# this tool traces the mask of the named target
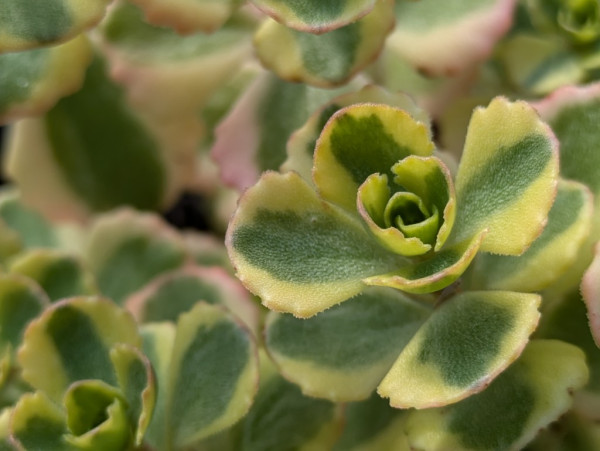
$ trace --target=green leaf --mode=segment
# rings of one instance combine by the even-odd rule
[[[320,136],[315,149],[313,179],[324,199],[342,206],[352,212],[356,212],[356,194],[359,187],[371,174],[377,173],[386,174],[392,181],[395,175],[391,170],[392,166],[400,160],[410,155],[427,156],[432,154],[434,146],[431,141],[428,127],[412,118],[409,113],[386,105],[359,104],[341,109],[328,121]]]
[[[264,73],[256,78],[216,129],[216,139],[210,155],[219,165],[223,182],[241,191],[255,183],[264,170],[277,170],[285,160],[286,143],[294,131],[302,125],[313,111],[327,102],[333,97],[349,89],[328,90],[311,87],[304,84],[286,82],[269,73]]]
[[[295,173],[280,174],[269,172],[262,176],[261,180],[244,194],[240,201],[238,209],[228,228],[226,242],[239,278],[251,291],[261,297],[263,303],[271,309],[289,312],[302,317],[309,317],[360,292],[363,287],[362,278],[389,271],[399,264],[398,257],[385,251],[367,234],[358,220],[349,216],[338,207],[321,200],[309,185]]]
[[[128,424],[133,433],[133,441],[136,446],[140,446],[145,433],[150,423],[156,399],[157,391],[155,376],[149,360],[136,348],[126,344],[116,344],[110,352],[110,356],[114,366],[120,390],[127,405],[126,411]]]
[[[404,349],[379,386],[377,391],[381,396],[390,398],[390,405],[400,408],[423,408],[440,406],[454,403],[482,390],[501,372],[519,356],[538,322],[540,314],[537,310],[541,299],[538,295],[507,292],[465,292],[445,301],[419,330]]]
[[[132,1],[145,11],[145,17],[148,22],[155,25],[168,26],[173,28],[180,34],[188,34],[197,31],[202,31],[208,33],[213,32],[222,26],[239,4],[241,0],[172,0],[168,1],[162,0],[134,0]]]
[[[309,319],[299,319],[289,315],[271,313],[267,321],[265,336],[266,348],[286,378],[299,385],[305,394],[340,401],[361,400],[367,398],[379,383],[401,351],[430,313],[430,309],[416,303],[394,289],[368,288],[357,296]]]
[[[545,95],[565,85],[580,83],[585,81],[586,73],[578,58],[559,36],[523,34],[513,35],[500,45],[498,51],[498,59],[509,81],[519,92],[529,95]]]
[[[360,451],[409,450],[403,429],[404,420],[407,412],[390,407],[386,401],[375,394],[368,399],[360,402],[350,403],[345,406],[345,424],[341,435],[332,451]]]
[[[587,309],[587,315],[592,335],[597,346],[600,348],[600,245],[596,245],[594,259],[589,267],[584,274],[581,285],[581,293]]]
[[[547,306],[542,316],[542,320],[536,333],[536,337],[561,340],[577,346],[585,352],[587,364],[589,371],[589,383],[576,395],[576,409],[588,417],[596,420],[600,419],[600,350],[594,341],[590,329],[586,326],[588,321],[586,307],[576,286],[571,292]]]
[[[123,303],[127,296],[145,285],[161,273],[178,268],[182,265],[185,255],[180,237],[155,215],[138,213],[131,210],[121,210],[98,218],[91,230],[85,255],[86,261],[96,278],[101,292],[118,303]]]
[[[395,3],[396,25],[395,31],[388,40],[387,47],[425,74],[441,76],[452,76],[466,70],[476,62],[485,60],[491,52],[496,42],[510,27],[515,2],[511,0],[446,0],[442,8],[437,0],[421,0],[417,2],[401,1]]]
[[[342,85],[376,58],[383,46],[388,33],[392,30],[394,21],[392,0],[379,0],[371,12],[360,20],[321,35],[317,35],[291,29],[271,19],[266,20],[256,33],[254,39],[256,54],[264,65],[286,81],[299,81],[324,88]]]
[[[78,295],[87,295],[96,294],[97,290],[93,276],[84,266],[78,257],[63,251],[47,249],[33,249],[18,256],[11,262],[10,273],[24,275],[36,281],[47,294],[51,301],[56,301],[61,299]]]
[[[62,99],[40,120],[29,120],[20,122],[11,141],[11,157],[8,163],[8,170],[18,183],[23,197],[26,202],[51,218],[84,217],[89,213],[108,210],[121,205],[129,205],[141,209],[158,209],[166,202],[174,187],[168,165],[171,158],[163,152],[157,130],[150,127],[140,114],[133,111],[126,101],[123,89],[108,78],[106,66],[100,58],[96,58],[88,69],[82,89],[70,96]],[[30,169],[33,160],[39,169],[33,175]],[[96,106],[92,109],[86,107],[91,104]]]
[[[58,247],[60,242],[56,226],[47,221],[40,213],[23,204],[17,191],[10,189],[0,192],[0,217],[10,229],[14,230],[18,235],[24,247],[28,248],[41,247]]]
[[[78,90],[83,82],[85,71],[92,57],[92,49],[86,38],[80,37],[69,42],[54,47],[0,54],[0,70],[3,75],[0,79],[0,123],[6,123],[22,117],[35,116],[45,112],[49,109],[62,97]]]
[[[24,331],[27,324],[41,313],[44,308],[49,305],[50,301],[47,296],[39,286],[27,278],[16,275],[2,275],[0,278],[0,348],[4,349],[8,345],[12,351],[16,351],[22,340]]]
[[[587,378],[587,370],[583,353],[576,347],[563,342],[551,340],[533,340],[527,347],[520,358],[496,379],[482,392],[456,404],[440,409],[430,409],[411,412],[405,426],[411,448],[430,450],[445,450],[450,449],[477,450],[522,449],[543,428],[547,426],[570,408],[572,401],[572,392],[584,385]]]
[[[466,240],[460,243],[445,247],[439,252],[429,254],[419,261],[402,265],[399,269],[383,274],[364,278],[363,282],[368,285],[391,287],[399,289],[406,292],[420,294],[438,291],[452,284],[463,274],[477,253],[485,236],[485,230],[470,240]]]
[[[520,256],[504,256],[480,253],[471,267],[469,276],[470,286],[479,289],[500,289],[526,292],[539,291],[550,285],[572,265],[579,258],[579,251],[590,231],[593,208],[592,196],[587,188],[580,183],[561,180],[555,201],[548,215],[548,222],[539,238]]]
[[[23,370],[22,375],[23,379],[36,389],[41,390],[55,402],[60,402],[69,385],[76,381],[87,379],[95,379],[117,386],[117,378],[110,357],[110,350],[117,342],[138,346],[141,342],[135,322],[132,317],[109,300],[95,297],[78,297],[55,303],[29,325],[26,331],[22,346],[19,352],[18,360]]]
[[[221,309],[204,303],[199,303],[191,311],[180,316],[174,338],[172,327],[166,324],[146,326],[144,337],[144,346],[152,363],[157,369],[159,387],[157,403],[157,413],[150,426],[151,440],[158,448],[168,450],[188,446],[235,423],[248,411],[257,388],[258,366],[255,345],[249,333]],[[168,340],[164,344],[163,337]],[[163,430],[157,432],[155,428]]]
[[[98,380],[87,380],[73,383],[66,392],[63,402],[66,410],[66,420],[69,433],[65,434],[65,440],[77,449],[85,450],[106,449],[125,449],[132,440],[131,433],[126,412],[126,401],[121,397],[118,389]]]
[[[330,449],[331,445],[339,427],[339,413],[336,405],[329,401],[308,397],[302,394],[298,387],[284,379],[276,373],[267,377],[261,373],[261,384],[254,403],[243,421],[241,442],[238,449],[242,451],[257,451],[281,449],[296,449],[300,450],[319,449]]]
[[[250,0],[253,4],[266,13],[286,26],[302,31],[314,33],[324,33],[352,23],[372,10],[375,4],[375,0],[332,0],[325,2],[318,0],[301,1],[297,0]]]
[[[34,0],[20,0],[16,2],[3,2],[0,6],[0,52],[20,50],[51,44],[67,40],[98,23],[102,18],[110,0],[93,0],[82,2],[75,0],[46,0],[42,2]]]
[[[226,306],[229,310],[235,314],[254,332],[258,333],[258,311],[248,293],[238,281],[221,268],[215,267],[206,268],[191,266],[187,266],[179,270],[162,275],[148,285],[142,290],[132,295],[127,301],[127,307],[129,311],[133,312],[139,322],[150,322],[169,321],[176,322],[180,314],[190,310],[195,304],[201,301],[209,304]]]
[[[28,393],[22,396],[17,403],[12,414],[10,427],[12,439],[23,449],[51,449],[57,451],[74,451],[78,449],[66,441],[64,436],[67,432],[66,420],[63,412],[59,406],[53,402],[41,391],[33,393]]]
[[[352,92],[336,97],[321,107],[309,117],[304,125],[293,133],[287,143],[287,158],[280,168],[284,171],[295,170],[307,181],[312,181],[313,154],[318,137],[327,122],[336,111],[344,107],[359,103],[374,103],[383,104],[398,108],[407,112],[416,120],[425,124],[429,127],[429,119],[426,113],[418,107],[408,95],[401,92],[388,91],[377,85],[368,85],[356,92]]]
[[[487,108],[479,108],[474,111],[468,129],[465,146],[456,178],[457,216],[450,242],[462,240],[487,228],[488,232],[480,250],[499,254],[520,255],[541,232],[556,193],[558,169],[558,143],[552,132],[531,107],[523,102],[511,102],[499,96],[491,102]]]

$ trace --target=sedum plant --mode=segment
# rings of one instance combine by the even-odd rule
[[[3,157],[0,196],[0,448],[20,450],[373,450],[591,450],[600,448],[600,269],[599,142],[600,87],[597,83],[598,2],[583,0],[372,0],[87,0],[19,0],[0,4],[0,119]]]

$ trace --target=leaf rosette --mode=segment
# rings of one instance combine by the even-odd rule
[[[239,278],[273,310],[291,313],[299,317],[309,317],[359,293],[368,285],[387,286],[413,293],[431,293],[447,287],[460,277],[479,250],[506,255],[521,255],[542,231],[556,193],[558,167],[557,142],[549,128],[526,103],[497,98],[488,107],[475,110],[470,123],[462,159],[454,182],[448,168],[435,154],[428,127],[404,110],[382,104],[360,103],[340,109],[329,118],[316,141],[312,175],[314,187],[294,171],[284,174],[268,172],[243,195],[228,229],[226,241]],[[331,110],[331,104],[317,115]]]

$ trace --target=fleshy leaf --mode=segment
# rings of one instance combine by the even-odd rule
[[[269,73],[263,73],[254,80],[216,129],[216,139],[211,152],[212,158],[219,164],[222,178],[225,183],[241,191],[254,184],[264,170],[277,170],[285,159],[286,144],[292,133],[299,128],[314,110],[342,92],[315,88],[303,84],[286,82]]]
[[[0,411],[0,449],[3,451],[12,451],[16,448],[10,441],[10,432],[9,425],[13,408],[7,407]]]
[[[102,18],[110,0],[91,0],[83,2],[76,0],[45,0],[41,2],[34,0],[21,0],[17,1],[4,1],[0,6],[0,52],[22,50],[55,43],[67,40],[98,23]]]
[[[16,275],[2,275],[0,278],[0,349],[5,349],[6,345],[10,347],[14,353],[22,341],[24,331],[27,324],[41,313],[43,309],[47,307],[50,302],[46,294],[37,285],[27,278]]]
[[[395,290],[376,288],[368,288],[357,296],[314,317],[307,319],[298,319],[291,315],[271,313],[267,321],[265,343],[268,351],[286,378],[299,385],[305,394],[329,399],[333,401],[352,401],[366,399],[373,391],[412,336],[430,313],[430,309],[414,302]],[[356,337],[356,331],[360,331],[361,337]]]
[[[156,25],[173,27],[179,34],[187,34],[200,30],[208,33],[213,32],[219,28],[229,17],[241,1],[239,0],[134,0],[132,1],[145,11],[145,17],[148,22]]]
[[[239,449],[243,451],[260,451],[270,449],[296,449],[300,450],[321,449],[330,449],[339,427],[340,420],[339,409],[332,402],[303,395],[298,387],[282,378],[274,369],[266,356],[261,355],[261,381],[259,390],[255,400],[249,412],[243,420]]]
[[[92,228],[85,254],[87,263],[96,277],[101,293],[122,304],[128,295],[141,288],[161,273],[178,268],[183,263],[185,256],[183,246],[179,236],[155,215],[138,213],[131,210],[121,210],[99,218]]]
[[[560,142],[560,173],[562,177],[583,183],[591,190],[594,197],[594,212],[591,232],[587,240],[582,246],[578,254],[578,258],[563,277],[552,287],[552,291],[558,293],[565,293],[579,286],[583,273],[592,261],[593,247],[600,233],[600,184],[598,174],[598,168],[600,164],[600,157],[594,149],[599,138],[596,125],[600,117],[600,83],[579,87],[567,86],[558,90],[546,98],[534,104],[543,119],[548,122]]]
[[[79,295],[87,295],[96,294],[97,290],[92,274],[83,265],[78,257],[62,251],[47,249],[34,249],[20,255],[11,262],[10,272],[14,274],[21,274],[30,278],[37,282],[47,294],[51,301],[56,301],[63,298]]]
[[[590,266],[584,274],[581,285],[581,292],[587,308],[587,315],[592,335],[597,346],[600,348],[600,244],[595,247],[595,257]]]
[[[150,440],[158,449],[170,449],[188,446],[235,423],[247,412],[257,388],[258,366],[255,346],[251,334],[221,309],[204,303],[199,303],[191,311],[180,315],[174,339],[172,329],[168,324],[150,325],[145,329],[144,346],[149,358],[157,369],[159,383],[164,384],[158,392],[157,411],[150,427]],[[174,347],[166,350],[171,341]],[[165,345],[162,338],[167,337]]]
[[[390,398],[390,404],[395,407],[404,408],[412,407],[419,408],[436,407],[454,403],[482,390],[501,372],[519,356],[536,326],[540,316],[537,310],[540,300],[539,295],[508,292],[482,292],[462,293],[444,302],[421,328],[404,349],[379,386],[377,391],[381,396]]]
[[[28,326],[18,356],[19,363],[23,369],[22,378],[35,388],[44,391],[54,402],[60,402],[68,386],[73,382],[86,379],[98,379],[116,387],[117,379],[110,357],[110,349],[117,343],[125,343],[137,347],[141,341],[138,335],[136,323],[130,315],[110,301],[106,299],[92,297],[88,298],[81,297],[62,301],[54,304]]]
[[[268,172],[262,176],[259,182],[242,196],[238,209],[228,228],[226,242],[239,278],[250,290],[261,297],[263,303],[272,310],[289,312],[301,317],[308,317],[359,293],[364,286],[360,279],[376,274],[388,272],[399,264],[399,258],[383,249],[367,234],[359,220],[349,216],[336,206],[322,201],[308,184],[294,172],[283,174]]]
[[[533,441],[529,444],[527,449],[533,451],[582,451],[600,449],[600,425],[596,422],[585,417],[571,410],[564,415],[550,427],[540,432]]]
[[[286,26],[297,30],[319,34],[331,31],[354,22],[372,10],[376,2],[375,0],[333,0],[325,2],[318,0],[299,1],[295,0],[250,0],[255,6]]]
[[[19,52],[0,54],[0,70],[3,74],[0,80],[0,123],[6,123],[22,117],[38,115],[48,110],[62,97],[70,94],[79,89],[83,81],[86,69],[91,59],[92,49],[85,37],[79,37],[69,42],[58,46]]]
[[[526,292],[539,291],[550,285],[574,263],[578,257],[578,252],[590,231],[593,207],[592,197],[588,189],[580,183],[560,180],[557,195],[548,216],[548,222],[542,233],[521,256],[505,256],[480,253],[471,267],[469,276],[470,286],[479,289],[499,289]]]
[[[433,247],[437,252],[445,242],[452,228],[455,216],[455,194],[450,172],[440,160],[434,157],[418,157],[411,154],[391,167],[394,176],[393,183],[388,183],[387,175],[371,174],[358,190],[357,203],[358,210],[371,231],[383,244],[391,250],[405,256],[423,255]],[[393,188],[394,192],[390,191],[390,184]]]
[[[474,111],[468,129],[465,146],[456,179],[457,215],[451,239],[460,241],[485,229],[489,230],[480,250],[501,254],[519,255],[527,249],[533,240],[539,236],[555,197],[558,171],[558,142],[549,127],[541,121],[535,111],[524,102],[511,102],[499,96],[491,102],[487,108],[479,108]]]
[[[9,144],[10,155],[7,170],[18,183],[24,201],[52,219],[85,218],[89,213],[104,211],[122,205],[130,205],[140,209],[158,209],[173,196],[175,187],[167,164],[168,158],[162,154],[160,144],[152,129],[126,103],[123,90],[108,78],[106,65],[97,57],[88,69],[82,89],[70,96],[62,99],[41,119],[27,119],[19,123]],[[37,169],[34,174],[30,169],[33,160]],[[93,103],[94,109],[86,108]]]
[[[407,412],[390,407],[387,402],[374,393],[370,398],[364,401],[347,404],[345,408],[345,424],[342,433],[332,451],[376,451],[393,450],[404,451],[409,449],[403,429],[403,423]]]
[[[133,312],[139,322],[177,321],[179,315],[189,310],[199,301],[203,301],[209,304],[223,305],[236,315],[254,332],[258,332],[258,312],[247,291],[240,285],[238,281],[222,269],[217,267],[204,268],[191,266],[162,275],[139,292],[133,294],[127,301],[127,308]]]
[[[58,247],[60,242],[58,230],[59,226],[52,224],[36,211],[23,204],[17,191],[11,189],[0,192],[0,218],[5,222],[7,226],[18,234],[21,243],[25,248],[40,247]]]
[[[536,337],[562,340],[577,346],[585,352],[590,375],[588,384],[576,396],[576,409],[589,418],[600,421],[600,350],[596,344],[590,331],[586,324],[587,320],[585,304],[582,300],[577,287],[571,292],[547,306],[542,316],[542,320],[536,333]]]
[[[118,389],[98,380],[86,380],[73,383],[66,393],[63,401],[66,411],[66,421],[70,433],[65,434],[65,440],[77,449],[85,450],[104,449],[125,449],[132,440],[127,415],[125,401],[120,394]]]
[[[390,0],[378,0],[371,12],[361,19],[353,23],[321,35],[307,33],[291,29],[271,19],[266,20],[256,33],[254,39],[257,56],[266,67],[285,80],[305,83],[325,88],[342,85],[375,59],[381,50],[388,34],[392,30],[394,22],[393,9],[394,2]]]
[[[527,34],[515,34],[499,45],[498,58],[504,70],[508,79],[518,91],[529,94],[538,95],[545,95],[565,85],[583,82],[586,77],[586,72],[576,56],[559,37],[531,35]]]
[[[393,180],[395,175],[391,170],[392,166],[400,160],[410,155],[427,156],[432,154],[434,146],[431,141],[428,127],[412,118],[407,112],[386,105],[360,104],[344,108],[335,113],[327,123],[320,136],[315,149],[313,177],[321,195],[327,200],[342,206],[350,211],[356,212],[356,194],[359,187],[370,174],[379,173],[388,175],[389,180]]]
[[[126,412],[128,424],[133,426],[133,441],[136,446],[140,446],[146,430],[150,423],[156,399],[156,385],[155,376],[149,360],[137,348],[124,344],[117,344],[109,353],[114,366],[120,390],[127,404]]]
[[[54,403],[42,392],[28,393],[20,398],[12,413],[10,429],[13,440],[23,449],[51,449],[57,451],[73,451],[77,449],[65,440],[67,429],[65,416],[59,405]]]
[[[540,430],[548,425],[569,409],[572,403],[572,391],[584,385],[588,374],[583,353],[576,347],[563,342],[552,340],[534,340],[528,345],[519,359],[497,378],[482,392],[444,409],[430,409],[411,412],[405,426],[411,448],[430,450],[446,450],[450,449],[475,450],[522,449]]]
[[[425,74],[453,76],[463,71],[474,63],[486,59],[491,52],[495,43],[510,27],[515,0],[446,0],[442,9],[437,0],[421,0],[417,2],[405,1],[396,2],[396,29],[388,40],[387,46],[407,60]]]
[[[363,282],[368,285],[383,286],[396,288],[406,292],[419,294],[435,292],[452,284],[463,274],[477,253],[485,236],[485,230],[471,239],[451,246],[446,246],[441,251],[426,256],[420,261],[402,266],[401,268],[385,274],[364,278]]]
[[[144,324],[141,328],[141,332],[143,343],[143,353],[147,356],[151,363],[156,376],[157,389],[155,406],[149,427],[145,436],[145,440],[155,447],[166,446],[168,433],[165,426],[166,416],[166,407],[167,397],[165,391],[169,378],[169,371],[176,331],[176,326],[172,323],[165,322],[161,323],[154,323]]]
[[[284,171],[295,170],[307,181],[312,181],[313,154],[318,137],[326,123],[338,109],[358,103],[373,103],[384,104],[404,110],[416,120],[429,126],[429,118],[425,112],[419,108],[409,96],[401,92],[388,91],[376,85],[367,85],[359,91],[341,95],[334,98],[311,115],[303,126],[292,134],[287,144],[287,158],[280,168]]]

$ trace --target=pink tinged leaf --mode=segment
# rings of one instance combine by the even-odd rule
[[[600,242],[595,246],[595,257],[588,269],[584,274],[581,285],[581,292],[587,308],[587,314],[592,335],[597,346],[600,347]]]

